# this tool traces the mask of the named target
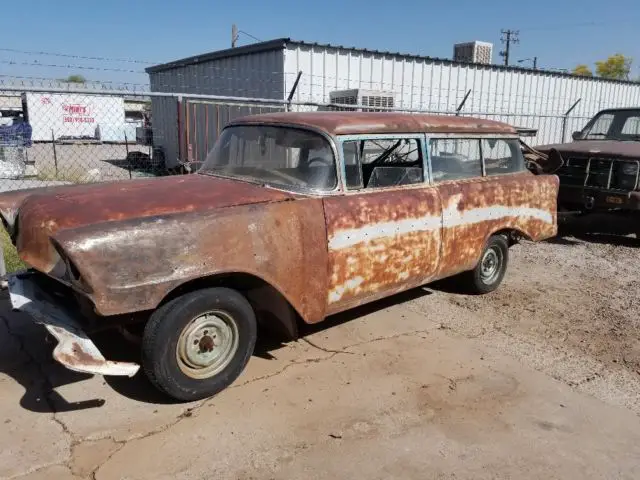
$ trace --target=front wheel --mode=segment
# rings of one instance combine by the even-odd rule
[[[240,375],[253,352],[257,335],[255,313],[246,298],[237,291],[225,288],[210,288],[189,293],[175,299],[161,307],[153,313],[145,328],[142,340],[142,365],[151,383],[160,390],[177,400],[192,401],[213,396],[228,386]]]
[[[465,286],[470,293],[479,294],[485,294],[494,291],[501,283],[505,275],[508,263],[508,255],[509,251],[507,239],[501,235],[495,235],[490,237],[483,251],[479,262],[474,269],[464,274]]]

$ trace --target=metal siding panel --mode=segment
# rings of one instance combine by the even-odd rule
[[[351,61],[349,53],[335,53],[335,71],[332,73],[335,78],[333,85],[333,90],[342,90],[351,88]]]
[[[416,92],[418,88],[419,82],[416,82],[416,79],[420,65],[414,61],[404,63],[403,76],[407,79],[402,81],[407,83],[407,85],[404,89],[405,105],[411,108],[415,108],[415,98]]]
[[[312,47],[310,51],[311,71],[310,75],[311,77],[311,82],[310,100],[316,102],[324,102],[324,95],[322,90],[324,77],[322,58],[322,51],[318,52],[316,48]]]
[[[349,77],[348,88],[361,88],[361,77],[362,61],[362,57],[358,55],[349,55]]]
[[[177,165],[176,160],[178,156],[177,119],[177,102],[176,98],[168,97],[152,97],[151,104],[153,123],[153,138],[154,146],[162,148],[164,152],[166,166],[171,167]]]

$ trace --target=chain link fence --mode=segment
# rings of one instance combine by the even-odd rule
[[[531,130],[533,135],[525,141],[532,144],[568,141],[572,131],[581,129],[588,119],[562,112],[553,115],[517,114],[465,111],[464,101],[455,109],[444,111],[415,110],[375,106],[360,106],[273,99],[154,92],[118,91],[94,88],[50,88],[46,86],[4,86],[0,83],[0,191],[56,185],[111,181],[194,172],[203,162],[223,127],[231,120],[240,116],[281,111],[352,110],[383,110],[471,116],[506,122],[514,126]]]

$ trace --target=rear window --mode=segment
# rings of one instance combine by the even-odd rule
[[[518,139],[482,139],[481,143],[486,175],[491,176],[519,172],[525,170],[525,163]]]

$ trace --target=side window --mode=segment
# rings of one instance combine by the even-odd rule
[[[362,170],[360,166],[359,155],[359,141],[349,141],[343,143],[343,153],[345,168],[345,181],[348,189],[357,189],[362,188]]]
[[[609,113],[599,115],[587,133],[587,136],[600,137],[606,135],[609,131],[614,119],[614,115]]]
[[[475,139],[442,138],[444,139],[432,139],[430,145],[430,155],[431,167],[433,179],[436,183],[449,180],[455,180],[482,176],[482,163],[480,151],[480,141]]]
[[[640,116],[629,116],[625,121],[621,132],[622,134],[635,136],[640,135]]]
[[[486,175],[490,176],[518,172],[525,170],[524,158],[517,139],[482,139],[482,151],[484,162]]]
[[[348,189],[361,189],[380,188],[422,183],[424,179],[423,163],[420,139],[410,138],[393,138],[391,139],[368,139],[344,142],[343,149],[346,182]]]

